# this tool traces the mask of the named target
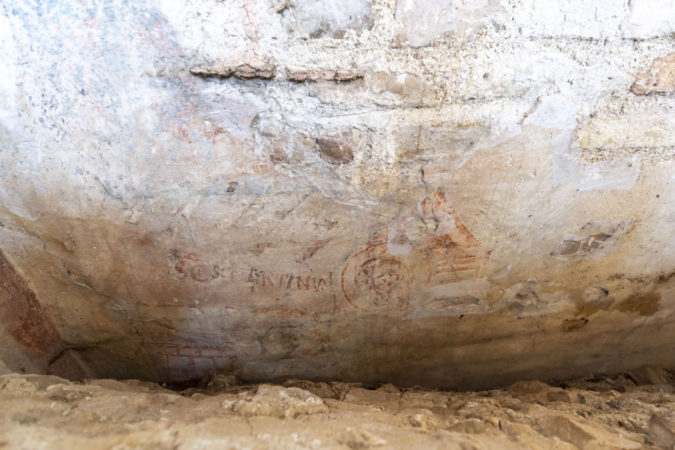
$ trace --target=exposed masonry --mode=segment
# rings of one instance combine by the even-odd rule
[[[219,63],[209,66],[204,66],[194,67],[189,70],[192,74],[204,77],[228,78],[232,76],[242,79],[251,79],[255,78],[266,79],[270,79],[274,78],[277,69],[276,64],[273,60],[269,59],[252,58],[233,64]]]
[[[290,66],[286,66],[286,71],[288,80],[297,82],[308,81],[328,81],[343,82],[363,78],[364,76],[363,72],[347,69],[327,69],[315,67]]]
[[[631,92],[640,95],[647,95],[655,93],[667,94],[675,92],[675,51],[661,58],[657,58],[648,69],[638,74],[635,81],[631,87]]]
[[[264,80],[269,80],[274,78],[277,72],[277,64],[270,58],[262,60],[257,57],[233,64],[219,63],[208,66],[200,66],[191,68],[190,71],[193,75],[204,77],[228,78],[233,76],[244,80],[257,78]],[[316,67],[290,66],[285,66],[286,78],[290,81],[299,82],[308,81],[315,82],[324,81],[344,82],[356,80],[364,77],[363,72],[346,69],[328,69]]]

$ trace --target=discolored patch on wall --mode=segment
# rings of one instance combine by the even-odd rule
[[[334,137],[321,137],[316,140],[319,156],[325,161],[334,165],[341,165],[353,161],[354,157],[353,151],[349,143],[345,140],[343,136],[336,136]]]
[[[7,259],[2,251],[0,251],[0,324],[14,340],[19,348],[23,352],[37,364],[46,366],[54,355],[59,353],[63,346],[62,340],[54,325],[32,291]],[[4,361],[11,365],[13,361]]]
[[[590,317],[601,310],[608,310],[612,305],[614,301],[609,295],[608,290],[601,286],[591,286],[584,291],[583,295],[576,303],[576,308],[574,318],[563,320],[562,329],[567,332],[582,328],[591,321]]]
[[[663,57],[655,59],[648,69],[637,74],[635,81],[629,90],[636,95],[647,95],[655,93],[666,94],[675,92],[675,51]]]
[[[552,254],[559,257],[567,259],[578,257],[598,257],[603,256],[615,250],[618,245],[619,240],[625,233],[629,231],[634,222],[633,220],[625,220],[621,221],[595,221],[589,222],[585,225],[575,234],[566,234],[558,248]]]
[[[575,320],[588,318],[592,315],[601,310],[608,310],[615,301],[609,295],[609,291],[601,286],[594,285],[587,288],[580,299],[576,303]]]
[[[476,147],[477,143],[483,142],[491,136],[491,129],[489,125],[481,122],[460,125],[453,123],[442,122],[435,124],[402,124],[393,131],[400,159],[404,162],[410,162],[425,163],[429,161],[434,161],[434,166],[427,166],[427,171],[433,174],[437,170],[447,165],[452,166],[459,166],[472,154]]]
[[[299,346],[298,339],[298,334],[295,328],[286,326],[288,327],[275,327],[268,330],[262,338],[262,345],[266,352],[277,357],[289,357],[292,352]]]
[[[306,248],[296,261],[299,262],[303,262],[311,258],[320,250],[327,244],[331,241],[331,238],[327,239],[321,239],[316,241]]]
[[[307,323],[299,326],[288,325],[272,326],[259,336],[258,340],[265,355],[269,357],[281,360],[285,359],[319,354],[322,350],[326,339],[326,328],[320,324],[311,324]]]
[[[580,317],[582,318],[567,319],[563,321],[562,328],[563,331],[568,332],[579,329],[585,326],[590,320],[585,317]]]
[[[641,294],[634,294],[616,305],[615,309],[622,312],[637,313],[642,316],[650,316],[659,311],[660,305],[661,295],[657,292],[652,291],[652,292]]]
[[[174,138],[180,141],[190,144],[204,142],[216,143],[220,135],[229,136],[226,130],[217,124],[201,118],[195,118],[186,121],[172,129],[171,133]]]
[[[188,380],[195,377],[195,373],[227,373],[231,372],[236,358],[233,355],[233,347],[228,343],[218,343],[192,342],[188,340],[180,342],[150,342],[146,343],[151,349],[156,362],[166,376],[175,380]]]
[[[66,349],[61,353],[49,364],[48,374],[54,374],[67,379],[80,381],[86,379],[96,378],[96,374],[91,367],[91,362],[87,360],[85,355],[75,349]]]
[[[366,79],[367,87],[376,96],[378,104],[398,104],[408,106],[417,107],[432,106],[438,103],[443,96],[437,87],[423,78],[413,74],[407,73],[402,74],[380,71],[368,75]],[[415,128],[422,128],[421,125]]]
[[[464,296],[448,297],[440,297],[436,298],[428,304],[426,305],[426,309],[434,311],[446,311],[454,309],[461,310],[473,307],[479,305],[480,301],[479,299],[471,295],[462,295]]]

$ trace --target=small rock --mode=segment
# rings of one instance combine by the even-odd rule
[[[553,389],[545,393],[545,397],[546,401],[551,402],[559,402],[572,403],[573,401],[572,397],[568,391],[561,389]]]
[[[416,408],[435,409],[439,408],[443,410],[447,409],[448,394],[444,392],[425,391],[421,392],[417,391],[407,391],[402,393],[401,403]]]
[[[5,391],[10,392],[15,395],[17,394],[24,395],[32,393],[38,390],[38,386],[34,383],[19,375],[13,374],[5,375],[0,378],[0,391]]]
[[[665,369],[656,367],[646,366],[628,372],[631,378],[639,385],[672,385],[675,381],[671,375]]]
[[[283,418],[294,418],[300,415],[309,414],[325,413],[328,412],[328,408],[322,399],[308,391],[301,389],[292,387],[288,388],[263,384],[259,386],[254,396],[248,392],[240,394],[239,399],[236,403],[230,404],[223,404],[223,407],[231,409],[235,412],[247,416],[267,416]]]
[[[650,418],[648,426],[648,437],[651,443],[661,448],[675,448],[675,413],[671,412],[669,416],[655,412]]]
[[[468,418],[457,423],[453,425],[448,429],[451,431],[472,434],[478,434],[494,432],[497,428],[492,423],[482,420],[475,418]]]
[[[381,386],[377,389],[378,391],[392,393],[396,394],[400,394],[401,390],[397,387],[390,383],[388,383]]]
[[[345,431],[336,436],[336,440],[340,443],[352,449],[360,449],[381,446],[388,444],[385,440],[374,434],[365,430],[348,427]]]
[[[69,389],[65,386],[53,386],[58,389],[50,389],[49,400],[67,403],[73,403],[81,400],[86,396],[83,392],[76,390]]]
[[[357,71],[351,70],[345,70],[337,69],[335,75],[335,81],[342,82],[348,81],[352,81],[363,77],[363,73]]]
[[[552,389],[549,385],[540,381],[532,380],[526,381],[518,381],[509,386],[507,390],[511,393],[517,395],[528,394],[532,394],[546,391]]]
[[[429,410],[420,410],[412,412],[406,413],[405,412],[404,416],[408,424],[426,431],[435,431],[441,429],[442,425],[438,418]]]
[[[283,383],[283,387],[293,387],[302,389],[310,392],[315,395],[324,399],[328,398],[340,400],[349,389],[348,385],[341,383],[334,383],[316,382],[305,380],[290,379]]]
[[[209,392],[222,392],[227,391],[239,384],[238,380],[236,376],[232,374],[217,374],[208,377],[204,380],[205,384],[204,389]]]
[[[401,397],[399,393],[394,393],[377,390],[373,390],[360,388],[352,388],[345,396],[344,401],[349,403],[366,404],[378,404],[380,405],[388,403],[398,403],[399,398]]]
[[[561,414],[559,415],[549,415],[542,417],[537,420],[538,428],[542,435],[553,438],[557,438],[570,443],[579,448],[617,448],[615,449],[641,448],[641,445],[636,442],[625,439],[606,429],[601,425],[588,421],[584,422],[583,421]]]

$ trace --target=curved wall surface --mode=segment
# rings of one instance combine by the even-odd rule
[[[0,318],[0,358],[9,369],[62,374],[71,378],[103,376],[181,382],[217,372],[234,373],[247,381],[293,377],[472,388],[506,383],[522,377],[564,378],[598,371],[613,372],[652,363],[675,368],[675,7],[672,1],[406,0],[269,0],[120,1],[80,2],[71,1],[13,2],[0,6]]]

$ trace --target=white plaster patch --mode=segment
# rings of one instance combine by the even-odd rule
[[[640,172],[640,156],[633,156],[635,157],[617,159],[590,164],[581,166],[580,171],[581,176],[579,187],[580,191],[597,190],[610,190],[617,189],[622,190],[631,189],[635,184]]]
[[[498,0],[443,0],[437,1],[430,5],[424,0],[398,0],[396,8],[396,17],[400,21],[402,29],[401,37],[409,45],[416,47],[427,45],[446,34],[467,35],[490,23],[489,19],[499,10]]]
[[[527,117],[524,123],[554,130],[559,130],[553,140],[553,151],[551,158],[553,169],[553,187],[558,186],[567,182],[575,182],[579,177],[578,151],[573,144],[572,138],[574,129],[576,125],[576,117],[581,107],[563,94],[554,94],[540,99],[537,107],[533,113]]]
[[[630,17],[624,33],[627,37],[646,38],[671,33],[675,31],[675,1],[671,0],[632,0],[628,2],[630,6]]]
[[[521,317],[545,315],[568,309],[575,304],[568,294],[564,292],[539,292],[540,286],[536,280],[529,280],[523,283],[518,283],[508,288],[501,299],[494,305],[493,310],[508,309],[513,315]]]
[[[290,9],[295,19],[294,24],[295,31],[304,37],[319,37],[325,35],[339,37],[343,36],[345,32],[351,29],[359,30],[369,25],[371,9],[371,0],[344,0],[337,2],[330,0],[302,0],[294,3]]]
[[[579,131],[579,144],[581,148],[596,149],[604,149],[650,147],[666,147],[675,146],[675,113],[651,114],[642,114],[623,115],[618,117],[600,117],[589,120]]]
[[[591,221],[587,223],[577,231],[572,234],[566,234],[555,252],[556,256],[563,259],[581,257],[599,258],[615,251],[621,238],[630,230],[634,223],[632,219],[625,220],[611,220]]]
[[[487,312],[487,306],[481,300],[490,288],[490,282],[485,278],[477,278],[430,287],[414,294],[411,298],[411,303],[415,305],[419,305],[416,310],[406,317],[408,318],[415,318],[442,315],[481,314]]]
[[[560,94],[555,94],[542,97],[539,101],[539,103],[534,112],[525,119],[524,123],[530,125],[534,125],[546,128],[564,130],[568,130],[574,128],[576,124],[576,117],[579,110],[579,105],[571,100],[567,96]]]
[[[249,49],[250,42],[256,26],[246,19],[247,13],[253,14],[252,8],[256,2],[230,0],[219,2],[204,0],[190,0],[186,2],[179,2],[172,0],[161,0],[159,6],[168,21],[175,30],[181,47],[188,51],[194,51],[206,59],[225,58],[237,52],[242,53]]]
[[[623,3],[615,0],[598,0],[591,2],[584,0],[557,0],[553,2],[546,0],[522,0],[515,3],[513,10],[514,19],[524,34],[538,36],[574,36],[602,38],[616,36],[627,13]]]

